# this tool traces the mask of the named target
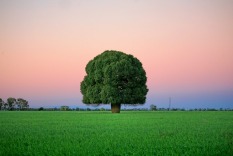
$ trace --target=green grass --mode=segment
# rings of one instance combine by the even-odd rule
[[[112,114],[109,112],[24,112],[9,112],[0,111],[0,155],[86,155],[168,155],[233,155],[233,112],[143,112],[126,112],[124,111],[119,114]]]

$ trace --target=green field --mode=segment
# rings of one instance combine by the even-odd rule
[[[130,112],[123,111],[119,114],[112,114],[109,112],[60,112],[29,112],[17,111],[19,112],[0,111],[0,155],[86,155],[168,155],[233,155],[233,112],[223,112],[219,111],[211,112]]]

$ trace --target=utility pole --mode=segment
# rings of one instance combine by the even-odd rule
[[[171,97],[169,97],[169,109],[167,110],[170,110],[171,106]]]

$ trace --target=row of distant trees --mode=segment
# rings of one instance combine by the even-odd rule
[[[38,111],[109,111],[112,109],[105,108],[101,107],[103,108],[78,108],[80,107],[75,108],[71,108],[68,106],[66,106],[64,105],[59,108],[46,108],[42,107],[38,108],[29,108],[29,106],[28,101],[21,98],[16,99],[11,97],[7,99],[7,102],[4,102],[0,97],[0,110],[19,110]],[[157,106],[153,104],[151,104],[149,109],[147,108],[123,108],[122,111],[233,111],[233,109],[227,109],[221,108],[217,109],[213,108],[197,108],[193,109],[175,108],[157,108]]]
[[[193,109],[175,108],[157,108],[157,106],[155,105],[150,105],[150,108],[124,108],[120,110],[125,111],[233,111],[233,109],[227,109],[219,108],[221,109],[209,108],[199,108]],[[62,106],[59,108],[46,108],[40,107],[39,109],[37,108],[30,108],[31,111],[37,111],[35,110],[44,111],[111,111],[111,109],[109,108],[78,108],[80,107],[75,108],[71,108],[68,106]]]
[[[227,108],[223,109],[225,108],[218,108],[220,109],[212,108],[196,108],[192,109],[194,108],[189,109],[179,108],[157,108],[157,106],[152,104],[151,106],[150,104],[150,109],[148,110],[155,111],[233,111],[233,109]]]
[[[22,98],[16,98],[18,99],[11,97],[9,97],[5,103],[4,101],[1,97],[0,100],[0,110],[12,110],[10,111],[15,110],[28,110],[29,108],[29,106],[28,101]]]

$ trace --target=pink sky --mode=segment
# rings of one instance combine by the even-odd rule
[[[114,1],[100,0],[75,1],[59,0],[50,1],[42,0],[38,1],[28,0],[0,0],[0,7],[0,92],[0,97],[5,100],[9,97],[21,97],[27,99],[32,107],[43,106],[75,105],[82,106],[80,84],[85,74],[85,67],[89,60],[106,50],[118,50],[136,56],[142,63],[147,73],[149,90],[147,104],[156,104],[162,107],[166,105],[165,99],[170,96],[180,98],[177,102],[177,106],[184,107],[189,104],[181,100],[182,98],[187,100],[189,96],[196,97],[195,102],[208,103],[208,99],[202,98],[198,95],[218,95],[220,100],[214,107],[233,107],[233,101],[233,81],[233,0],[191,0],[187,1],[177,0],[118,0]],[[225,100],[226,104],[220,102]]]

